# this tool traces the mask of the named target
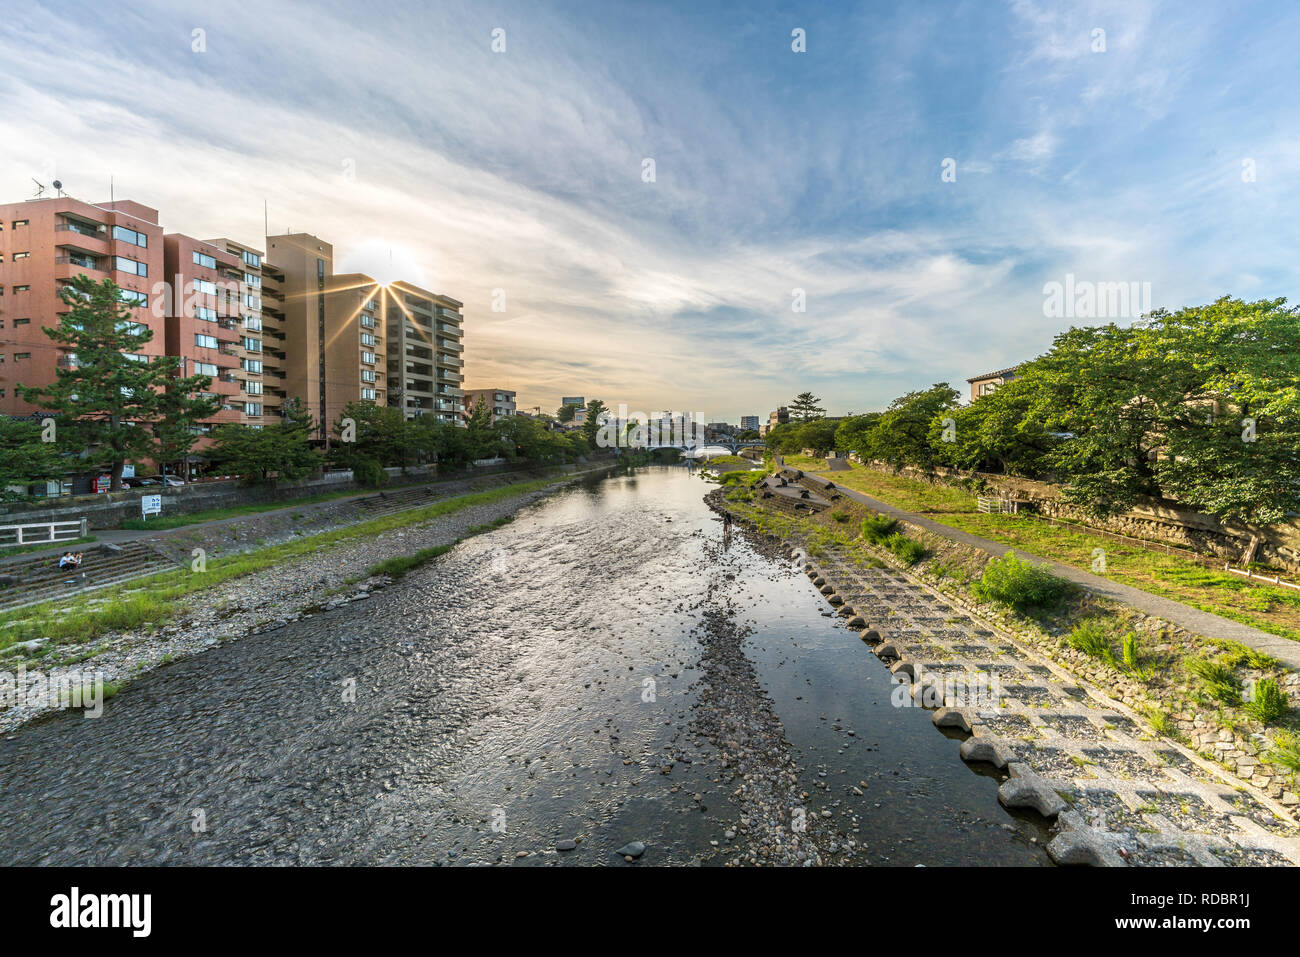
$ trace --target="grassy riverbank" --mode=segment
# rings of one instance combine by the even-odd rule
[[[564,479],[562,475],[509,484],[490,490],[462,495],[422,507],[245,553],[210,559],[203,570],[177,569],[64,600],[56,601],[0,614],[0,649],[34,638],[47,638],[56,643],[89,641],[103,634],[147,626],[156,627],[170,620],[192,602],[192,595],[234,578],[247,575],[312,554],[403,527],[428,522],[475,505],[489,504],[538,491]]]
[[[975,496],[963,490],[854,465],[849,472],[829,472],[820,459],[813,464],[796,466],[891,505],[920,514],[942,524],[1078,568],[1292,640],[1300,640],[1300,592],[1279,587],[1258,585],[1175,555],[1165,555],[1077,529],[1057,527],[1031,515],[999,515],[978,513]],[[1092,568],[1096,549],[1105,550],[1105,572]]]

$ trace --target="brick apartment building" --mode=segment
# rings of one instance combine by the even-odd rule
[[[157,210],[128,200],[95,204],[61,196],[0,206],[0,415],[29,415],[41,411],[18,398],[14,385],[43,386],[55,381],[57,367],[76,361],[70,349],[50,340],[41,330],[56,325],[67,308],[58,298],[59,289],[79,273],[117,281],[134,319],[154,332],[143,354],[181,356],[183,375],[207,374],[213,381],[209,391],[222,399],[222,408],[196,430],[205,435],[218,424],[239,424],[254,428],[279,421],[287,401],[298,400],[317,422],[317,439],[327,441],[347,402],[366,401],[402,407],[408,417],[427,414],[457,424],[464,410],[461,302],[401,281],[385,287],[362,274],[334,275],[332,244],[304,232],[266,237],[265,250],[227,238],[201,240],[184,234],[163,232]]]
[[[152,330],[153,338],[143,346],[142,356],[163,356],[166,345],[164,319],[151,311],[151,289],[164,272],[164,245],[158,210],[127,200],[105,203],[87,203],[65,195],[0,205],[0,415],[27,416],[41,411],[18,397],[15,386],[47,386],[55,381],[57,368],[76,363],[71,349],[50,339],[42,330],[56,325],[67,309],[58,292],[80,273],[97,280],[112,278],[123,290],[123,299],[135,322]]]
[[[466,389],[465,394],[465,416],[467,420],[477,403],[487,403],[491,411],[491,420],[494,424],[500,418],[516,415],[517,411],[516,402],[516,392],[503,389]]]

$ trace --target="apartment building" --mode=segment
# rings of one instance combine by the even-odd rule
[[[499,419],[517,414],[516,401],[516,392],[503,389],[465,389],[464,394],[465,418],[467,419],[478,403],[486,403],[491,411],[491,420],[494,424]]]
[[[757,431],[759,427],[759,418],[756,414],[751,416],[742,416],[740,420],[740,427],[741,431]]]
[[[132,201],[87,203],[65,195],[0,205],[0,415],[28,415],[41,411],[17,396],[16,385],[45,386],[55,381],[58,367],[76,365],[72,349],[50,339],[42,330],[56,326],[68,308],[59,297],[59,291],[80,273],[98,281],[110,277],[123,289],[122,298],[135,322],[153,331],[153,338],[141,348],[140,356],[162,356],[166,347],[164,319],[149,307],[153,284],[161,279],[164,268],[163,234],[157,210]]]
[[[282,371],[280,398],[301,403],[317,422],[316,437],[329,442],[335,425],[348,403],[363,400],[386,406],[390,400],[385,349],[384,292],[377,280],[362,274],[334,274],[332,244],[306,233],[267,236],[267,255],[272,262],[270,283],[264,266],[263,317],[272,316],[271,328],[279,338],[274,346],[277,371]]]
[[[408,418],[430,414],[442,422],[462,424],[466,406],[463,387],[462,303],[447,296],[430,292],[407,282],[399,281],[385,287],[383,299],[387,341],[387,367],[390,390],[389,404],[402,408]]]

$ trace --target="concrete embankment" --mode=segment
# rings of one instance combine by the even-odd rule
[[[891,669],[898,683],[896,704],[931,708],[936,727],[964,737],[962,758],[1002,770],[999,798],[1007,807],[1028,808],[1054,822],[1049,852],[1058,863],[1104,865],[1300,865],[1300,832],[1291,809],[1296,795],[1284,789],[1277,797],[1236,777],[1180,743],[1154,734],[1142,714],[1107,693],[1107,689],[1066,669],[1070,659],[1052,657],[957,594],[944,594],[908,571],[882,550],[873,562],[817,535],[816,525],[782,515],[787,558],[798,563],[837,614],[859,630],[862,639]],[[710,504],[763,535],[751,508],[730,505],[721,490],[710,494]],[[816,558],[808,553],[815,539]]]

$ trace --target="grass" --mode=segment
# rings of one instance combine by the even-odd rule
[[[1300,772],[1300,735],[1287,731],[1277,731],[1272,749],[1264,755],[1271,762],[1287,770],[1293,777]]]
[[[387,531],[432,520],[477,505],[488,504],[544,488],[557,480],[553,477],[510,484],[482,492],[469,493],[425,506],[250,552],[210,559],[206,571],[173,570],[80,596],[0,614],[0,649],[31,638],[48,637],[53,642],[82,642],[112,632],[159,625],[171,619],[193,603],[188,597],[218,584],[358,539],[370,538]],[[65,614],[58,613],[61,608],[71,609]],[[92,599],[103,603],[90,605]]]
[[[785,467],[808,471],[823,471],[827,469],[826,458],[807,456],[800,454],[784,455]]]
[[[1116,664],[1116,660],[1110,639],[1110,631],[1099,621],[1095,619],[1079,622],[1067,637],[1067,643],[1074,649],[1112,665]]]
[[[1289,702],[1287,696],[1279,687],[1274,679],[1270,678],[1257,682],[1252,689],[1252,693],[1244,704],[1245,710],[1254,718],[1264,724],[1272,724],[1284,717],[1289,712]]]
[[[1197,679],[1200,691],[1207,697],[1226,705],[1240,705],[1242,701],[1242,687],[1240,679],[1235,675],[1233,668],[1220,662],[1202,657],[1189,657],[1184,662],[1184,666],[1191,675]]]
[[[724,455],[706,459],[700,467],[713,470],[746,469],[754,467],[757,463],[741,456],[733,455]]]
[[[1300,640],[1300,591],[1256,584],[1179,556],[1150,551],[1078,529],[1054,526],[1033,515],[998,515],[978,513],[974,495],[961,489],[931,484],[923,480],[854,465],[849,472],[820,472],[839,486],[855,489],[898,507],[925,515],[936,522],[1090,572],[1097,547],[1105,550],[1106,570],[1104,577],[1293,640]]]
[[[370,566],[367,570],[367,577],[383,575],[393,578],[399,578],[414,568],[419,566],[450,551],[455,544],[459,544],[459,540],[451,545],[441,545],[422,549],[410,555],[396,556]]]

